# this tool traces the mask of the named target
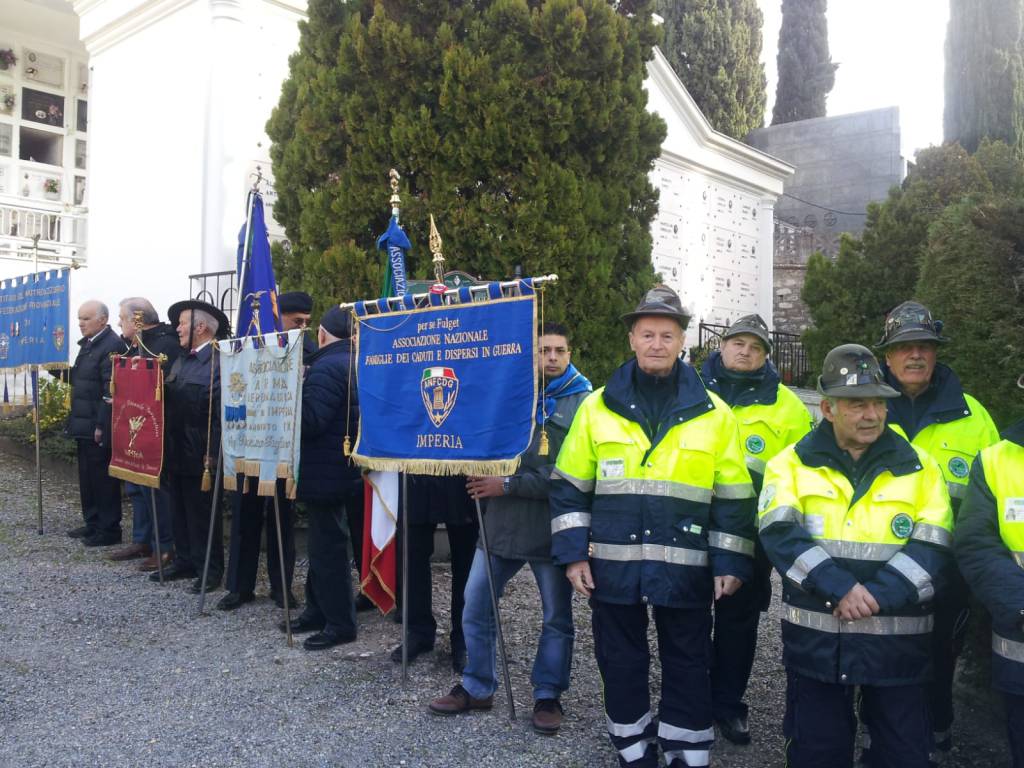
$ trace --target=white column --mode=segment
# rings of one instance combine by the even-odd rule
[[[774,330],[773,312],[774,300],[774,207],[777,198],[762,198],[759,203],[757,214],[758,218],[758,239],[757,248],[759,271],[758,300],[758,312],[765,320],[769,327]]]
[[[237,181],[245,171],[237,169],[238,161],[232,148],[237,145],[235,127],[240,115],[238,89],[242,88],[244,67],[242,9],[241,0],[209,0],[211,27],[209,74],[207,89],[202,227],[203,235],[202,272],[216,272],[234,268],[234,237],[237,233],[238,222],[226,220],[232,210],[228,196],[239,188]],[[244,199],[235,206],[239,212],[244,210]]]

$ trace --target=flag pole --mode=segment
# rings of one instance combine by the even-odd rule
[[[516,715],[509,670],[509,665],[505,647],[498,599],[495,587],[492,567],[486,532],[480,500],[476,497],[475,502],[481,547],[484,556],[485,568],[487,576],[492,609],[502,666],[510,721],[515,723]]]
[[[287,642],[289,647],[293,647],[293,638],[291,630],[289,598],[289,587],[286,573],[281,525],[281,518],[277,485],[275,484],[273,502],[277,535],[277,547],[279,556],[281,585]]]
[[[204,615],[206,588],[211,557],[214,534],[217,506],[221,483],[221,468],[222,450],[218,450],[214,483],[212,496],[208,535],[203,572],[201,580],[198,615]]]
[[[36,477],[36,487],[38,527],[37,531],[38,535],[44,535],[43,512],[42,481],[40,445],[39,377],[40,367],[37,363],[35,367],[35,380],[33,389],[34,407],[34,430]]]
[[[163,585],[164,579],[162,561],[162,555],[160,543],[158,516],[157,512],[156,489],[151,486],[151,506],[157,568],[159,582]]]
[[[257,172],[257,178],[248,194],[247,214],[243,244],[243,255],[238,285],[238,300],[235,304],[232,319],[232,333],[238,333],[237,322],[241,308],[246,274],[251,256],[250,237],[253,212],[258,185],[263,176],[258,167]]]
[[[401,475],[402,479],[401,496],[402,542],[402,671],[403,684],[408,682],[408,642],[409,638],[408,625],[408,508],[408,496],[407,475],[404,471]]]

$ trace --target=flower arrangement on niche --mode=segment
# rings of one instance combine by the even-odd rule
[[[60,190],[59,181],[54,178],[48,178],[44,181],[43,188],[45,193],[50,194],[59,194]]]
[[[6,93],[3,97],[3,105],[5,109],[9,110],[13,110],[16,103],[16,98],[14,93]]]
[[[18,61],[17,57],[12,49],[2,49],[0,52],[0,70],[6,70],[14,66]]]

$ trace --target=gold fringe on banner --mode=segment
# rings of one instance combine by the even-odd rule
[[[356,464],[371,470],[390,472],[406,472],[425,475],[443,476],[477,475],[482,476],[505,476],[514,474],[520,466],[520,458],[492,461],[454,461],[423,459],[389,459],[369,457],[353,453],[352,458]]]
[[[232,474],[225,474],[222,480],[223,487],[227,491],[237,491],[238,488],[236,475]]]
[[[112,464],[109,468],[109,475],[113,477],[131,482],[148,487],[159,488],[160,484],[160,480],[159,475],[154,476],[133,471]]]
[[[276,480],[269,481],[258,481],[257,488],[257,496],[273,496],[276,492]]]

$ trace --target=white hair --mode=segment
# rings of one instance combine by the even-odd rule
[[[216,335],[219,329],[219,321],[206,311],[198,309],[193,309],[191,318],[193,325],[202,323],[212,335]]]

